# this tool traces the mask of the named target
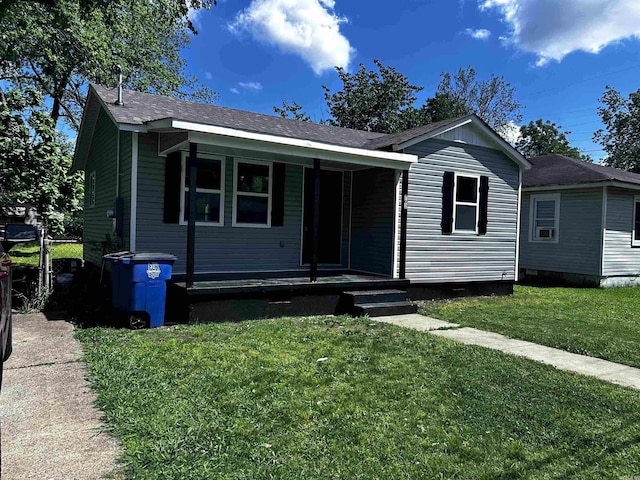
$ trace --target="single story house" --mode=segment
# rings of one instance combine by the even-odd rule
[[[203,319],[302,313],[327,313],[354,308],[371,314],[390,313],[407,299],[433,298],[447,292],[510,293],[517,274],[519,199],[522,172],[531,164],[474,114],[391,135],[347,129],[130,91],[90,85],[72,166],[85,172],[86,185],[84,214],[85,262],[99,267],[104,253],[119,250],[167,252],[177,256],[167,301],[181,306],[176,316]],[[365,291],[386,292],[378,296]]]
[[[615,286],[640,284],[640,175],[617,169],[554,154],[529,159],[533,166],[524,174],[521,216],[522,227],[520,237],[520,268],[522,279],[550,278],[580,284],[600,286]]]

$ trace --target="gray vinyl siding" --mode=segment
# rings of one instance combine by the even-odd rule
[[[395,171],[376,168],[354,172],[351,235],[351,268],[355,270],[392,276],[394,239]]]
[[[195,273],[226,272],[273,272],[293,270],[307,270],[308,266],[300,266],[302,218],[303,166],[286,164],[284,226],[267,228],[232,227],[233,175],[234,162],[232,157],[226,157],[225,165],[224,226],[196,226]],[[140,135],[138,164],[137,251],[157,251],[171,253],[179,256],[173,270],[177,273],[186,273],[186,245],[187,225],[163,223],[165,159],[158,156],[155,135]],[[342,262],[346,265],[348,258],[348,250],[349,174],[345,173],[345,196],[343,226]]]
[[[432,139],[408,148],[405,152],[419,155],[419,162],[411,166],[409,176],[406,269],[406,276],[415,283],[446,283],[509,280],[515,280],[518,197],[519,181],[519,166],[500,151],[477,146]],[[488,225],[486,236],[466,233],[441,234],[442,198],[443,175],[446,170],[461,174],[489,176],[488,211]]]
[[[103,248],[109,242],[115,242],[112,219],[107,218],[106,212],[115,207],[116,189],[116,174],[117,140],[118,130],[104,110],[101,110],[96,124],[85,168],[84,230],[84,260],[99,266],[102,262]],[[89,201],[89,177],[92,171],[96,172],[95,206],[90,206]]]
[[[520,268],[589,275],[600,275],[601,265],[601,250],[602,236],[601,232],[602,214],[602,189],[570,190],[560,191],[560,216],[558,238],[558,243],[531,241],[531,221],[530,198],[536,192],[527,192],[523,194],[522,209],[521,217],[522,221],[520,251]],[[545,191],[539,193],[544,194],[556,192]]]
[[[640,247],[632,247],[632,237],[634,214],[634,197],[636,192],[608,187],[604,257],[603,262],[603,276],[640,275]]]

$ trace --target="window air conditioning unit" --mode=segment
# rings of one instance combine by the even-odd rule
[[[555,237],[555,233],[554,228],[544,228],[538,227],[537,230],[537,238],[544,239],[552,239]]]

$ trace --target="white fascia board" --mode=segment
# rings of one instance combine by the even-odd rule
[[[521,154],[498,134],[475,116],[471,116],[454,123],[449,124],[407,141],[393,146],[393,150],[402,150],[421,142],[438,136],[465,125],[471,124],[480,129],[483,134],[487,136],[511,159],[522,169],[529,170],[533,165]]]
[[[607,181],[603,182],[578,183],[562,185],[553,185],[537,186],[523,187],[523,192],[537,192],[563,190],[573,190],[589,188],[593,188],[612,187],[636,191],[640,191],[640,185],[632,184],[619,181]]]
[[[216,126],[176,120],[171,120],[171,128],[190,131],[190,141],[200,143],[236,148],[254,149],[282,155],[303,156],[324,160],[351,163],[373,167],[381,167],[408,170],[413,163],[418,163],[417,155],[363,149],[329,144],[301,139],[251,132]],[[155,129],[164,127],[155,122],[148,127]]]
[[[119,124],[117,128],[121,131],[125,131],[137,133],[146,133],[148,132],[148,128],[144,125],[123,124]]]

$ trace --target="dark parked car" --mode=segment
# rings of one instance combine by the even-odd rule
[[[9,256],[5,251],[4,247],[0,244],[0,357],[2,364],[0,364],[0,387],[2,383],[2,369],[4,361],[8,359],[12,351],[12,324],[11,301],[11,261]]]

